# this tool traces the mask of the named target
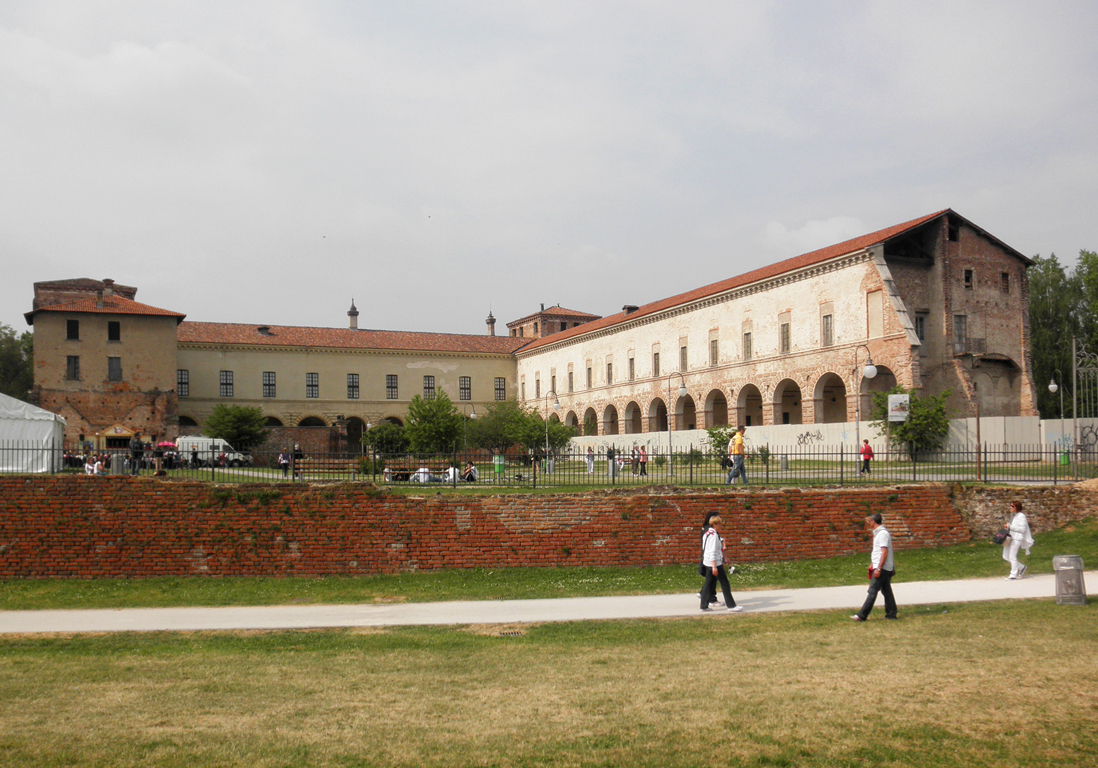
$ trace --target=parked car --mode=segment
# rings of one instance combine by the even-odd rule
[[[196,448],[199,466],[207,466],[223,464],[231,467],[250,466],[252,462],[252,456],[237,451],[224,440],[203,436],[181,436],[175,442],[182,461],[192,463],[192,457]]]

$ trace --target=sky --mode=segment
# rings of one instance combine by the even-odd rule
[[[91,277],[139,287],[136,299],[201,321],[345,327],[352,298],[365,328],[484,334],[489,310],[504,325],[547,304],[607,315],[948,207],[1028,256],[1056,254],[1069,267],[1080,250],[1098,247],[1098,3],[1023,0],[888,2],[496,1],[226,0],[5,0],[0,8],[0,321],[22,332],[36,281]]]

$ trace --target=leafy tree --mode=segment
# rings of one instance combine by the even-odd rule
[[[12,327],[0,323],[0,392],[21,400],[26,400],[33,385],[33,336],[28,330],[19,335]]]
[[[576,434],[576,428],[564,424],[558,419],[549,418],[548,423],[548,443],[551,450],[562,451]],[[536,435],[532,443],[527,447],[544,447],[546,438],[546,423],[539,414],[531,414],[532,418],[536,420],[535,429]]]
[[[1079,328],[1080,315],[1091,314],[1083,308],[1085,303],[1078,275],[1065,270],[1054,254],[1049,257],[1035,256],[1033,266],[1028,270],[1029,294],[1030,345],[1038,410],[1046,417],[1059,416],[1060,396],[1048,391],[1048,382],[1054,378],[1059,386],[1064,388],[1064,409],[1071,411],[1071,337]]]
[[[529,446],[538,433],[542,435],[540,418],[535,426],[531,419],[531,415],[514,398],[495,402],[487,406],[487,411],[469,425],[469,438],[472,445],[490,450],[495,453],[503,453],[516,445]]]
[[[712,456],[717,458],[721,458],[725,456],[731,439],[736,430],[734,426],[728,425],[710,427],[706,429],[709,437],[709,451]]]
[[[450,451],[462,435],[463,427],[462,417],[446,393],[439,391],[433,399],[425,399],[417,394],[409,404],[407,421],[404,431],[412,451],[419,453],[436,453]]]
[[[266,418],[261,407],[229,406],[217,403],[206,422],[204,430],[207,436],[225,440],[239,451],[246,451],[263,442],[269,431],[265,428]]]
[[[872,393],[873,402],[871,419],[879,434],[883,435],[890,430],[891,436],[905,447],[912,461],[916,460],[917,454],[939,450],[945,443],[949,429],[949,416],[947,412],[946,402],[952,391],[948,390],[936,396],[918,397],[913,390],[909,391],[900,386],[896,386],[886,393]],[[887,419],[888,394],[910,394],[908,417],[905,422],[893,422],[890,429]]]
[[[374,427],[364,434],[362,438],[362,444],[373,447],[379,454],[395,454],[406,453],[409,448],[409,442],[404,429],[401,425],[386,422]]]

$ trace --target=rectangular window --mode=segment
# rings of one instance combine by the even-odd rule
[[[914,329],[916,335],[920,341],[925,341],[926,337],[926,322],[927,316],[924,314],[916,314],[914,318]]]
[[[592,389],[592,383],[593,379],[592,374],[592,367],[587,367],[586,372],[586,385],[587,389]]]
[[[108,341],[113,342],[120,342],[121,338],[120,327],[120,321],[108,321]]]
[[[220,397],[231,398],[234,396],[233,378],[233,371],[222,370],[219,374],[219,393]]]
[[[502,401],[506,400],[506,379],[503,377],[496,377],[494,383],[494,392],[496,401]]]
[[[66,320],[66,339],[71,340],[79,340],[79,320]]]
[[[628,360],[628,380],[631,382],[635,380],[635,358],[631,357]]]
[[[1010,294],[1010,274],[1007,272],[1002,272],[1001,274],[1000,289],[1002,293],[1006,294]]]
[[[459,377],[459,400],[466,401],[471,401],[471,377],[467,376]]]
[[[551,384],[550,391],[555,395],[557,394],[556,381],[556,376],[552,374],[550,382]]]
[[[262,373],[262,396],[265,398],[272,398],[276,397],[276,373],[272,371],[266,371]]]
[[[964,269],[964,288],[967,290],[972,290],[974,285],[974,273],[972,269]]]
[[[535,398],[540,398],[541,394],[540,389],[540,379],[535,379]]]
[[[80,360],[79,356],[67,356],[66,375],[66,380],[80,380]]]
[[[386,375],[386,399],[393,400],[398,399],[398,375],[388,374],[390,375]]]
[[[189,397],[189,369],[177,369],[177,395],[180,397]]]
[[[108,357],[108,381],[122,381],[122,363],[120,357]]]
[[[688,355],[688,350],[687,346],[680,346],[680,371],[684,372],[687,371]]]
[[[783,354],[789,354],[791,346],[790,339],[790,323],[782,323],[780,326],[779,353]]]
[[[432,375],[424,375],[423,380],[423,398],[426,400],[433,400],[435,397],[435,377]]]
[[[571,393],[574,391],[574,372],[569,370],[568,375],[568,392]]]
[[[654,352],[652,356],[652,364],[653,376],[658,377],[660,376],[660,352]]]
[[[357,400],[360,396],[360,391],[359,374],[349,373],[347,375],[347,399]]]
[[[606,384],[609,385],[613,383],[613,364],[608,362],[606,365]]]
[[[743,335],[743,359],[747,361],[751,360],[753,355],[752,344],[752,332],[745,332]]]
[[[833,346],[833,314],[822,315],[821,322],[821,345],[826,347],[827,346]]]
[[[716,366],[719,361],[719,339],[710,339],[710,366]]]
[[[314,372],[312,373],[306,373],[306,388],[305,395],[307,399],[315,399],[319,398],[319,374]]]
[[[521,381],[521,400],[524,401],[526,400],[526,394],[525,381]]]
[[[953,319],[954,353],[959,355],[967,352],[967,316],[963,315],[955,315]]]

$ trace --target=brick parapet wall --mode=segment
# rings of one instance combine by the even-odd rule
[[[971,539],[970,520],[982,530],[1003,499],[957,493],[948,485],[926,485],[885,488],[789,490],[749,492],[602,492],[548,496],[401,496],[380,492],[368,484],[217,487],[198,483],[162,482],[148,477],[0,477],[0,578],[83,578],[110,577],[370,574],[448,568],[579,565],[638,566],[694,562],[699,552],[700,521],[708,510],[722,513],[731,561],[752,562],[819,558],[865,551],[869,541],[863,519],[869,511],[881,511],[900,549],[947,545]],[[1045,525],[1035,503],[1035,526]],[[1059,502],[1050,494],[1046,500],[1050,510]],[[1060,516],[1050,511],[1049,525]]]

